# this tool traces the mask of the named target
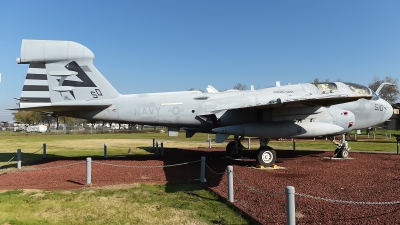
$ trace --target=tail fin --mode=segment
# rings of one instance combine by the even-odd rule
[[[114,98],[120,95],[115,89],[93,65],[94,54],[89,49],[82,45],[75,42],[63,41],[37,40],[23,40],[21,48],[21,58],[17,58],[17,63],[30,64],[20,98],[20,109],[30,109],[47,107],[51,108],[63,106],[77,106],[102,105],[106,106],[103,100]]]

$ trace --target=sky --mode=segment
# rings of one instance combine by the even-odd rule
[[[339,0],[333,1],[307,0],[302,1],[294,0],[280,1],[276,0],[230,1],[215,0],[123,1],[91,1],[71,0],[67,1],[45,0],[28,1],[2,1],[0,7],[0,71],[2,75],[0,85],[0,121],[12,121],[13,117],[8,109],[17,107],[14,97],[19,99],[27,70],[29,65],[16,64],[16,58],[20,56],[21,39],[65,40],[77,42],[91,49],[95,56],[94,65],[121,94],[128,94],[152,92],[183,91],[191,88],[204,90],[207,85],[212,85],[218,90],[230,89],[237,83],[263,88],[275,85],[275,81],[280,81],[282,85],[289,83],[304,83],[312,81],[316,78],[333,81],[339,80],[367,85],[376,76],[383,78],[387,76],[400,77],[400,0],[372,1],[368,0],[358,1]]]

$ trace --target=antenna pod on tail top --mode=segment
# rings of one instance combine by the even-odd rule
[[[21,46],[21,53],[20,58],[17,58],[17,64],[26,64],[34,62],[45,62],[68,61],[74,60],[81,61],[91,61],[94,59],[94,55],[92,51],[86,47],[78,43],[70,41],[39,40],[35,40],[23,39]]]

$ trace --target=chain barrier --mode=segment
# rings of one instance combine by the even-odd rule
[[[61,168],[68,167],[80,164],[86,163],[86,161],[82,161],[84,162],[73,163],[65,165],[55,166],[51,167],[39,168],[34,168],[24,169],[24,171],[35,171],[46,170],[50,169]]]
[[[206,167],[213,173],[218,175],[222,175],[226,173],[226,169],[224,172],[220,173],[214,171],[209,167],[207,163],[205,163]]]
[[[42,146],[41,148],[34,152],[28,154],[34,154],[38,152],[44,148]],[[22,151],[21,153],[23,153]]]
[[[197,160],[195,161],[182,163],[169,165],[153,166],[134,166],[122,165],[106,163],[94,161],[91,162],[93,163],[102,164],[102,165],[118,167],[133,168],[160,168],[173,167],[178,166],[185,165],[193,163],[199,162],[202,160]]]
[[[310,195],[298,193],[296,193],[294,194],[302,197],[309,198],[317,200],[327,201],[330,202],[348,204],[365,205],[389,205],[400,204],[400,201],[390,202],[362,202],[352,201],[338,200],[326,198],[312,196]]]
[[[11,162],[17,155],[16,153],[11,159],[4,163],[6,163]],[[6,165],[7,164],[4,164],[0,166],[0,168]]]
[[[6,163],[11,162],[17,155],[16,153],[11,159],[4,163]],[[42,146],[41,148],[34,152],[28,154],[34,154],[38,152],[44,148]],[[6,164],[2,165],[1,164],[0,168],[6,165]],[[23,152],[20,153],[23,154]]]
[[[246,184],[240,179],[237,177],[235,173],[233,173],[233,176],[244,186],[250,190],[257,193],[268,196],[283,196],[286,194],[284,193],[268,193],[260,191]]]

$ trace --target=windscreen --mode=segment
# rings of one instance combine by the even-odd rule
[[[370,89],[366,87],[358,84],[352,83],[345,83],[351,90],[360,94],[369,94],[367,95],[371,94]]]

